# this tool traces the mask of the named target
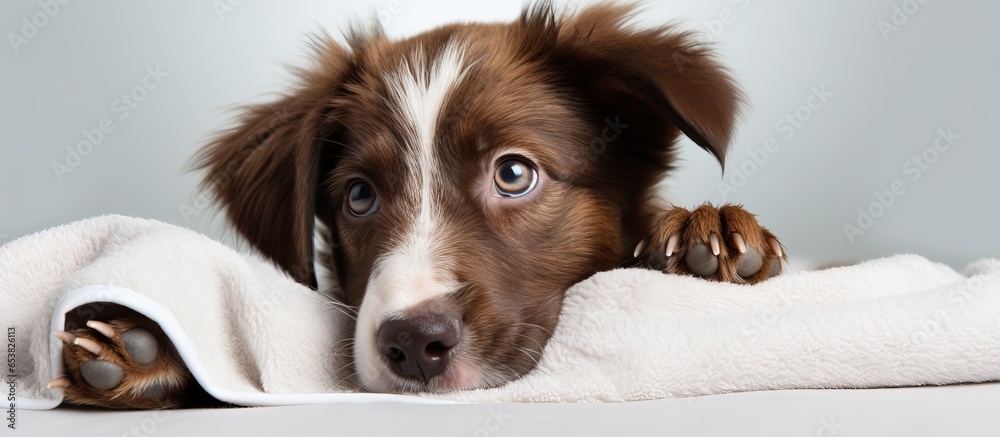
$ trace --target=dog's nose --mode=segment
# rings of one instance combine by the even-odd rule
[[[460,322],[457,318],[438,313],[425,313],[401,319],[384,321],[379,329],[378,336],[379,351],[388,358],[390,367],[398,376],[415,378],[426,383],[433,377],[443,372],[447,368],[449,352],[460,340]]]

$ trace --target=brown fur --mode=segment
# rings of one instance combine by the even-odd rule
[[[374,29],[352,32],[345,48],[324,34],[314,41],[316,65],[300,72],[300,84],[277,102],[247,108],[235,127],[204,148],[197,161],[207,172],[205,181],[239,233],[297,280],[315,287],[313,232],[314,217],[329,227],[332,253],[324,256],[339,280],[341,301],[355,310],[361,305],[373,265],[398,239],[413,215],[413,202],[402,187],[407,170],[399,154],[408,133],[391,106],[385,72],[435,58],[450,43],[460,44],[474,64],[466,77],[449,96],[437,123],[435,146],[445,164],[448,191],[435,194],[443,199],[447,222],[445,240],[450,273],[463,287],[458,291],[425,304],[460,311],[465,337],[456,352],[478,364],[486,375],[481,386],[498,385],[532,369],[556,324],[565,289],[595,273],[628,262],[637,243],[649,236],[648,257],[674,233],[684,234],[682,252],[716,232],[729,245],[731,233],[738,230],[749,245],[765,253],[771,235],[740,207],[658,211],[652,205],[655,184],[674,166],[674,143],[681,132],[723,162],[741,101],[735,83],[692,36],[668,26],[642,30],[627,24],[635,12],[633,6],[612,4],[593,5],[572,16],[558,17],[548,2],[539,2],[511,24],[453,24],[404,40],[392,41]],[[485,194],[497,157],[513,148],[523,151],[538,166],[542,183],[529,197],[496,201]],[[345,211],[347,184],[361,177],[376,187],[381,204],[378,213],[361,219]],[[745,280],[734,273],[737,256],[730,245],[721,253],[719,273],[709,279],[752,283],[768,278],[768,268]],[[375,390],[403,391],[429,388],[412,385],[367,387]],[[677,256],[664,269],[687,274]]]
[[[476,64],[468,80],[455,90],[439,127],[439,147],[449,149],[455,189],[472,186],[489,171],[491,148],[513,144],[531,151],[550,180],[532,203],[519,202],[483,207],[483,199],[458,191],[449,194],[450,250],[455,259],[474,259],[478,262],[454,266],[454,276],[470,285],[449,299],[464,310],[473,337],[471,354],[482,364],[505,363],[514,377],[529,370],[556,323],[564,289],[596,272],[614,267],[626,259],[636,243],[651,232],[653,187],[671,166],[673,141],[681,131],[723,161],[738,106],[738,94],[731,80],[691,36],[668,27],[639,30],[626,26],[633,8],[617,5],[596,5],[569,19],[556,18],[547,2],[538,4],[513,24],[476,24],[447,26],[406,40],[392,41],[373,31],[353,33],[347,49],[322,36],[315,45],[318,67],[303,73],[299,89],[277,103],[250,108],[239,124],[203,151],[200,163],[209,170],[206,182],[214,189],[231,222],[250,242],[305,284],[316,285],[312,264],[312,216],[318,216],[332,231],[333,258],[346,305],[358,308],[374,262],[405,222],[405,209],[394,212],[384,207],[377,219],[361,221],[343,212],[343,192],[349,179],[361,173],[372,180],[384,205],[394,204],[394,177],[406,171],[397,157],[401,126],[385,122],[396,118],[388,104],[383,74],[421,48],[432,59],[449,41],[460,41]],[[627,127],[601,150],[606,120],[616,120]],[[533,351],[528,357],[517,348]]]

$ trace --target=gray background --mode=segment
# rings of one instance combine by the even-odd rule
[[[666,184],[672,199],[686,206],[726,200],[743,203],[780,237],[792,254],[818,261],[862,259],[910,251],[957,266],[980,257],[1000,255],[996,168],[1000,160],[997,131],[1000,66],[996,17],[1000,16],[1000,3],[984,1],[850,0],[841,1],[675,0],[648,2],[640,21],[657,24],[673,20],[715,42],[722,59],[739,79],[753,106],[741,123],[724,176],[706,153],[684,140],[682,169]],[[323,27],[335,32],[352,18],[379,15],[391,35],[406,35],[452,20],[507,20],[517,15],[521,1],[478,2],[401,0],[395,9],[389,0],[264,2],[224,0],[213,2],[71,2],[49,17],[37,1],[0,2],[0,28],[7,44],[0,47],[0,94],[4,137],[0,145],[0,242],[83,217],[113,213],[155,218],[221,237],[220,219],[194,197],[198,174],[182,172],[189,157],[215,130],[226,125],[234,105],[268,98],[288,84],[286,65],[303,63],[305,34]],[[52,163],[66,163],[67,151],[107,117],[115,127],[71,172],[57,175]],[[158,67],[167,74],[123,119],[118,98],[142,83],[147,69]],[[843,226],[858,223],[858,208],[871,209],[878,217],[859,235],[848,238]],[[932,149],[938,130],[950,128],[961,136],[945,152]],[[870,206],[896,179],[905,191],[887,207]],[[815,86],[833,93],[817,110],[802,110]],[[798,110],[804,120],[791,137],[775,122]],[[46,23],[15,50],[10,39],[25,32],[24,20]],[[781,147],[758,166],[752,156],[770,137]],[[914,155],[933,158],[913,181]],[[878,21],[892,24],[895,11],[897,29],[883,35]],[[729,183],[734,190],[723,196],[718,183]]]

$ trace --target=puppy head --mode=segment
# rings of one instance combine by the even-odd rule
[[[649,229],[652,188],[671,164],[671,146],[681,131],[722,161],[738,105],[736,88],[720,68],[688,35],[667,28],[633,29],[626,24],[633,11],[626,6],[594,6],[570,17],[557,17],[544,2],[509,24],[468,24],[443,27],[408,39],[393,42],[376,31],[355,32],[344,47],[324,37],[315,44],[317,65],[301,73],[302,82],[295,91],[276,103],[249,108],[238,125],[203,150],[200,163],[208,170],[207,181],[233,224],[252,244],[301,282],[315,286],[312,239],[314,218],[329,226],[333,260],[344,303],[358,309],[353,359],[361,384],[375,391],[440,391],[499,385],[531,370],[556,325],[565,289],[594,273],[620,264]]]

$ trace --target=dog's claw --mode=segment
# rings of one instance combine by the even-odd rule
[[[769,245],[773,252],[776,257],[781,258],[783,257],[783,252],[780,244],[777,240],[772,238],[773,239],[769,240]]]
[[[769,277],[773,277],[778,275],[780,271],[780,259],[778,258],[773,258],[771,261],[769,272]]]
[[[54,332],[53,335],[66,344],[73,344],[75,337],[74,335],[70,333],[65,331],[60,330]]]
[[[718,269],[719,263],[717,256],[713,254],[707,245],[703,244],[697,244],[687,251],[685,258],[685,263],[688,269],[696,275],[703,277],[708,277],[714,275]]]
[[[741,235],[736,232],[732,232],[732,238],[734,243],[739,253],[743,254],[747,251],[745,243]]]
[[[642,239],[638,244],[634,250],[633,258],[638,258],[640,254],[644,251],[648,243],[648,239]]]
[[[665,257],[671,257],[676,249],[679,242],[679,235],[675,234],[669,237],[667,241],[665,252]]]
[[[92,354],[96,356],[100,355],[103,349],[100,345],[92,340],[85,338],[80,337],[73,340],[73,344],[79,346]]]
[[[114,328],[110,325],[106,323],[94,320],[91,320],[87,322],[86,321],[86,325],[91,328],[110,339],[115,337],[116,334]]]
[[[709,237],[709,241],[710,243],[713,255],[716,256],[720,255],[721,249],[719,239],[716,234],[712,233]]]
[[[57,389],[55,388],[62,389],[71,386],[71,382],[68,378],[64,377],[59,377],[54,379],[47,384],[47,389]]]

